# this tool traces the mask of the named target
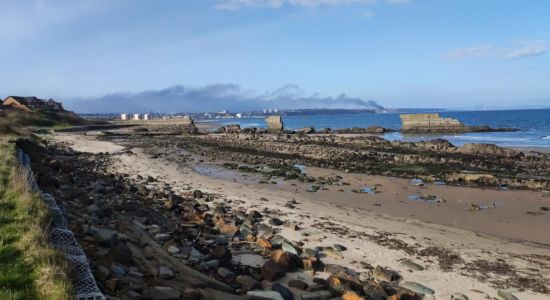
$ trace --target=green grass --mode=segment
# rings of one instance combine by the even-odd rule
[[[38,196],[31,192],[26,179],[28,175],[16,165],[14,146],[8,140],[8,136],[0,136],[0,299],[70,299],[72,294],[71,286],[67,274],[67,266],[61,254],[47,244],[49,216],[48,208]]]

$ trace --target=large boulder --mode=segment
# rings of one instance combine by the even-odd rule
[[[501,156],[502,157],[515,157],[521,153],[512,149],[504,148],[498,146],[494,144],[484,144],[468,143],[458,149],[458,152],[466,154],[479,155]]]

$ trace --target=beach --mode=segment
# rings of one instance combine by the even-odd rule
[[[539,190],[521,190],[442,185],[432,183],[412,184],[410,179],[345,172],[324,168],[305,166],[303,170],[308,176],[329,178],[337,177],[340,184],[326,185],[314,192],[309,191],[311,184],[293,180],[276,180],[263,184],[259,174],[230,169],[222,165],[235,161],[181,149],[177,150],[184,159],[179,161],[161,148],[144,146],[123,138],[103,139],[76,133],[57,133],[53,138],[77,151],[108,154],[114,159],[106,168],[112,174],[127,174],[131,177],[150,176],[156,179],[158,185],[169,184],[177,191],[183,193],[190,190],[199,189],[205,193],[216,195],[214,203],[230,203],[232,209],[261,210],[266,208],[284,222],[297,225],[281,228],[280,235],[304,248],[340,244],[348,248],[339,256],[328,256],[322,260],[326,263],[336,263],[366,274],[378,265],[397,271],[407,281],[420,282],[434,290],[437,299],[448,299],[455,293],[463,293],[470,299],[484,299],[497,296],[497,290],[508,289],[520,299],[547,299],[550,276],[550,239],[543,228],[550,228],[550,214],[542,209],[550,206],[550,198],[547,192]],[[433,195],[437,201],[411,200],[410,195]],[[422,271],[413,271],[402,260],[410,260],[424,267]],[[365,187],[372,187],[372,193],[360,191]],[[290,200],[297,204],[288,205]]]

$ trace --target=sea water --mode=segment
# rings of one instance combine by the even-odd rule
[[[382,137],[389,140],[417,141],[441,138],[449,141],[455,145],[460,146],[466,143],[490,143],[508,147],[550,147],[550,109],[541,109],[537,110],[510,110],[488,111],[452,111],[440,112],[440,116],[455,118],[467,125],[487,125],[494,128],[507,127],[520,129],[515,132],[494,132],[451,134],[403,134],[399,132],[386,133]],[[315,129],[327,128],[334,129],[356,127],[365,127],[376,125],[397,130],[402,126],[398,113],[363,113],[359,114],[319,115],[289,116],[283,116],[284,127],[288,129],[298,129],[312,125]],[[265,128],[264,118],[231,118],[214,120],[222,124],[239,124],[243,127],[254,127]]]

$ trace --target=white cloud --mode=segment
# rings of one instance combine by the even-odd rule
[[[376,13],[374,11],[370,10],[368,11],[366,11],[362,13],[362,15],[364,18],[368,18],[368,19],[372,18],[376,16]]]
[[[543,40],[536,40],[534,41],[527,41],[516,43],[516,46],[502,47],[491,45],[484,45],[461,48],[454,49],[448,52],[445,56],[450,59],[470,59],[481,58],[504,59],[514,59],[538,56],[545,54],[548,48],[548,43]]]
[[[386,0],[387,3],[392,4],[403,4],[411,2],[413,0]]]
[[[259,9],[280,8],[286,5],[292,6],[305,7],[333,6],[355,4],[362,4],[366,5],[375,4],[378,0],[218,0],[214,8],[221,10],[236,11],[244,9]]]
[[[522,58],[535,56],[539,56],[545,54],[547,47],[547,43],[542,40],[538,40],[531,42],[523,43],[518,49],[508,52],[505,56],[505,58]]]

